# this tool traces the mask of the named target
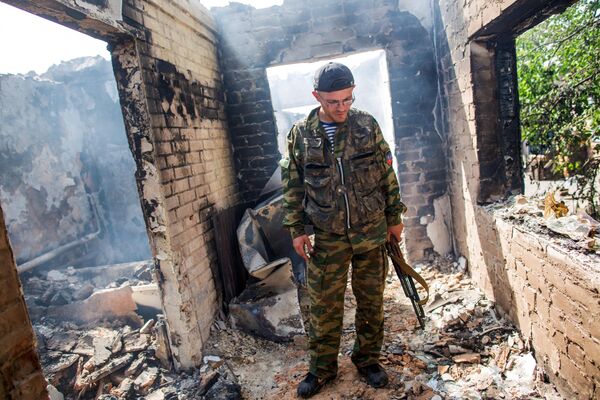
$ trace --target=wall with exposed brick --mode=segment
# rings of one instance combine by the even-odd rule
[[[532,342],[538,362],[544,366],[551,380],[555,382],[565,397],[587,399],[600,397],[600,336],[596,322],[600,314],[599,276],[600,258],[596,256],[573,257],[549,241],[524,231],[511,223],[496,218],[480,205],[519,191],[518,166],[520,137],[518,133],[518,118],[514,90],[514,36],[572,2],[553,2],[550,10],[540,1],[471,1],[440,0],[435,9],[435,19],[438,56],[445,95],[444,107],[447,126],[450,185],[453,214],[454,238],[458,252],[468,257],[470,273],[489,297],[495,300],[499,310],[509,317]]]
[[[155,251],[158,280],[162,290],[163,305],[167,316],[175,364],[184,368],[201,363],[202,346],[209,334],[210,325],[220,305],[215,283],[217,267],[215,235],[210,217],[217,211],[231,207],[238,199],[236,182],[224,108],[224,100],[217,54],[214,22],[207,10],[188,0],[166,1],[126,1],[123,10],[124,21],[143,32],[143,37],[134,42],[117,43],[113,51],[113,59],[132,150],[138,163],[137,176],[151,240]]]
[[[254,201],[275,169],[279,158],[274,117],[265,68],[275,65],[302,62],[317,58],[332,58],[346,54],[377,49],[385,49],[388,63],[399,177],[403,199],[409,208],[405,218],[407,247],[411,259],[421,259],[433,246],[424,221],[433,220],[435,213],[433,202],[447,192],[446,168],[443,139],[436,124],[437,74],[434,53],[434,44],[429,26],[418,17],[432,14],[428,3],[416,6],[410,2],[391,0],[333,0],[324,2],[317,0],[285,0],[282,6],[259,9],[239,4],[213,10],[219,28],[229,124],[233,141],[240,191],[245,201]]]
[[[121,15],[115,16],[113,8],[107,9],[104,2],[90,1],[46,1],[41,7],[39,2],[8,0],[11,4],[109,42],[129,144],[136,164],[136,180],[155,263],[155,274],[161,290],[164,312],[167,319],[173,360],[176,367],[190,367],[201,363],[203,342],[207,339],[212,321],[220,306],[215,280],[218,274],[214,233],[210,218],[216,211],[232,207],[238,200],[233,160],[224,109],[224,99],[216,46],[215,26],[211,16],[198,2],[189,0],[124,0]]]
[[[552,380],[557,384],[565,398],[591,399],[600,396],[600,327],[598,323],[600,316],[600,256],[580,254],[560,247],[557,243],[527,231],[523,228],[493,216],[481,209],[478,213],[479,220],[482,221],[480,234],[483,262],[472,264],[471,271],[472,277],[496,303],[499,309],[518,326],[524,337],[531,340],[537,361],[542,364]]]
[[[0,399],[41,399],[46,393],[46,382],[43,376],[35,347],[34,335],[23,296],[20,282],[17,273],[15,260],[9,241],[2,210],[0,207],[0,285],[2,289],[0,297]]]

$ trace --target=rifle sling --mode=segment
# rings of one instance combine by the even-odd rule
[[[429,287],[423,277],[415,271],[412,267],[407,264],[402,255],[399,248],[397,243],[392,243],[388,249],[388,253],[391,258],[393,263],[397,265],[404,274],[411,277],[419,283],[423,287],[426,292],[426,297],[418,302],[419,305],[424,305],[427,303],[429,296]]]

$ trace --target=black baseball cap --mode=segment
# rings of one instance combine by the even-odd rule
[[[314,84],[313,86],[315,90],[325,92],[332,92],[348,88],[354,86],[354,79],[352,73],[348,67],[340,63],[334,62],[328,62],[316,71],[314,78]]]

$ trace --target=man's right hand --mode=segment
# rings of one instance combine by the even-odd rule
[[[310,255],[313,251],[312,245],[308,236],[308,235],[304,234],[293,239],[293,246],[298,255],[300,255],[308,264],[308,259]],[[306,251],[306,250],[308,250],[308,255]]]

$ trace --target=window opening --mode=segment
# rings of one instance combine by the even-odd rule
[[[553,192],[556,197],[555,202],[565,201],[566,205],[572,212],[585,211],[597,219],[600,217],[600,110],[597,105],[600,100],[600,61],[597,56],[600,45],[600,0],[582,0],[558,15],[554,15],[516,38],[521,128],[523,144],[525,195],[544,194],[551,205]]]

